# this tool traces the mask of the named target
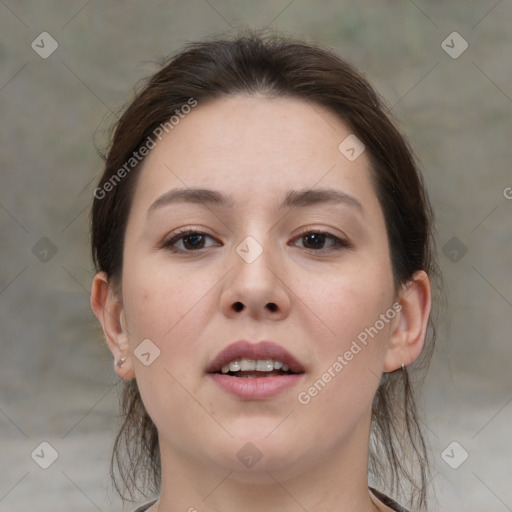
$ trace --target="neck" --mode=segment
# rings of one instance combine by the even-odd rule
[[[161,439],[162,482],[160,500],[150,511],[167,512],[181,511],[196,512],[211,512],[221,510],[225,512],[259,512],[263,510],[270,512],[295,512],[299,510],[313,510],[317,512],[372,512],[389,509],[379,506],[376,499],[370,496],[368,488],[368,449],[369,421],[366,429],[360,429],[339,447],[329,447],[319,457],[312,453],[307,462],[301,460],[292,467],[281,469],[270,468],[258,463],[248,471],[242,472],[236,469],[218,465],[211,461],[197,460],[167,444]]]

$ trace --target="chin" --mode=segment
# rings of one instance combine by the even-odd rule
[[[281,478],[286,479],[302,472],[300,467],[308,455],[299,450],[303,444],[298,439],[295,443],[288,437],[284,443],[285,436],[281,440],[271,435],[265,438],[261,433],[258,438],[248,435],[238,436],[233,432],[236,438],[230,440],[227,446],[222,447],[218,444],[216,453],[210,450],[210,456],[212,461],[222,466],[227,470],[232,472],[231,477],[237,481],[250,483],[261,484],[269,483],[272,479],[269,472],[275,476],[279,474]],[[272,432],[269,428],[265,433]],[[224,448],[221,453],[217,450]]]

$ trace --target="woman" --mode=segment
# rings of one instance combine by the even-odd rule
[[[192,43],[150,79],[118,121],[92,208],[92,252],[97,271],[92,286],[91,305],[102,327],[118,375],[125,380],[122,403],[124,421],[115,443],[112,467],[117,489],[133,498],[137,491],[160,494],[138,511],[290,511],[294,510],[355,512],[406,510],[382,492],[399,494],[405,482],[411,484],[410,506],[426,506],[427,454],[419,426],[407,367],[429,357],[431,346],[424,348],[431,307],[432,247],[432,214],[422,181],[408,146],[387,116],[377,95],[356,70],[331,52],[299,41],[250,33],[237,39]],[[369,475],[382,491],[367,483]]]

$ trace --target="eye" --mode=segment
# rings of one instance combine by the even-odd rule
[[[338,250],[345,247],[350,247],[349,242],[326,232],[310,231],[301,234],[296,240],[304,240],[305,244],[301,246],[307,249],[312,250],[317,252],[324,251],[331,249]],[[324,247],[327,240],[331,240],[327,248]]]
[[[176,233],[168,240],[163,243],[162,247],[174,252],[181,252],[185,253],[196,252],[209,246],[205,245],[205,239],[213,240],[213,238],[203,232],[192,229],[186,229]],[[303,248],[317,252],[325,252],[331,250],[338,250],[345,247],[351,247],[350,243],[327,232],[313,231],[307,231],[294,240],[304,240]],[[326,242],[329,242],[327,247],[325,247]]]
[[[205,233],[191,229],[187,229],[174,234],[169,240],[168,240],[161,245],[163,247],[173,252],[194,252],[199,250],[205,248],[205,239],[209,239],[213,240],[214,239]],[[177,244],[181,244],[181,247],[176,247]]]

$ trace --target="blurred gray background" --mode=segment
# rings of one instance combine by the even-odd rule
[[[241,26],[272,27],[295,36],[328,44],[361,69],[384,97],[402,129],[407,134],[421,162],[437,215],[439,261],[444,274],[447,303],[440,306],[439,339],[424,392],[425,424],[434,459],[432,511],[512,511],[511,473],[512,380],[511,376],[512,248],[512,4],[511,0],[449,1],[368,0],[359,2],[298,0],[268,1],[188,0],[168,1],[46,1],[0,0],[0,219],[2,256],[0,263],[0,511],[111,511],[123,509],[108,484],[108,464],[117,421],[116,384],[109,355],[88,302],[93,271],[88,246],[88,217],[93,191],[102,167],[92,139],[102,148],[115,112],[131,97],[133,85],[156,70],[154,62],[181,47],[185,42],[215,35],[231,35]],[[39,443],[48,442],[59,456],[47,470],[39,466],[51,461],[52,449]]]

